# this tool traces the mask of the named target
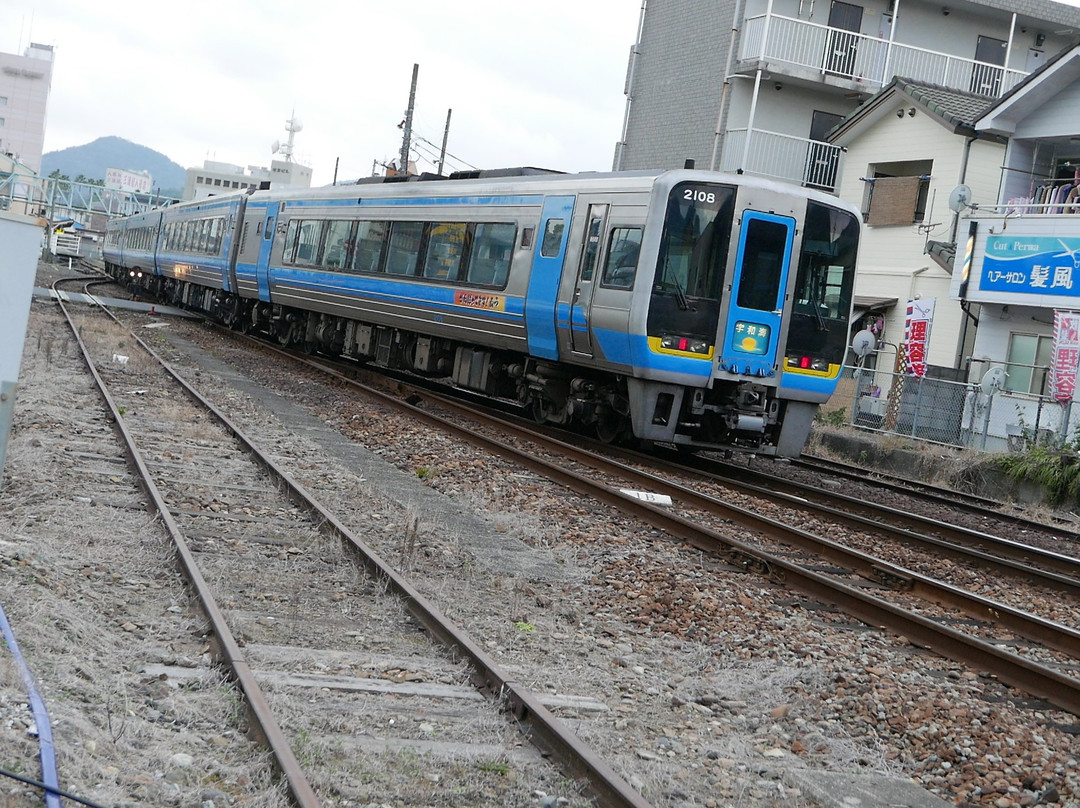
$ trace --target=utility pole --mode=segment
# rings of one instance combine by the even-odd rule
[[[400,172],[407,175],[410,149],[411,134],[413,114],[418,73],[419,64],[414,64],[413,68],[409,102],[403,128],[404,130],[403,141],[400,158]]]
[[[448,109],[441,149],[437,171],[438,174],[442,175],[444,166],[450,122],[452,111],[452,109]]]

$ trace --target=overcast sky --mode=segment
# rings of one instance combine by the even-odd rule
[[[419,65],[413,128],[422,155],[418,169],[434,171],[449,110],[448,169],[528,165],[569,171],[610,170],[625,111],[624,83],[629,50],[636,36],[641,0],[546,0],[540,3],[493,0],[387,2],[383,0],[195,0],[165,4],[144,0],[1,0],[0,5],[0,51],[21,54],[30,41],[56,48],[45,140],[45,152],[86,144],[102,136],[118,136],[160,152],[185,168],[199,166],[207,159],[234,164],[269,166],[274,141],[287,142],[286,122],[294,115],[304,127],[294,137],[294,157],[313,168],[315,186],[332,182],[337,160],[339,181],[371,174],[374,161],[387,162],[399,157],[414,63]]]

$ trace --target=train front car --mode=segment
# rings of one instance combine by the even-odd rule
[[[156,271],[156,257],[159,231],[162,214],[159,209],[120,219],[112,219],[107,223],[102,253],[107,272],[119,283],[127,287],[134,294],[145,287]]]
[[[780,456],[797,456],[802,450],[816,409],[835,389],[845,355],[860,226],[859,212],[839,200],[817,192],[746,177],[721,178],[713,174],[677,172],[658,180],[653,199],[654,210],[665,210],[662,229],[653,228],[641,251],[655,260],[646,313],[638,312],[639,338],[635,358],[638,373],[628,383],[634,435],[643,440],[700,449],[740,450]]]

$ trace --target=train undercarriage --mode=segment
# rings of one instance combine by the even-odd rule
[[[136,286],[160,302],[199,311],[233,329],[265,338],[285,347],[347,359],[434,379],[449,379],[457,387],[498,399],[515,402],[526,410],[536,422],[576,428],[590,433],[605,443],[623,442],[632,438],[632,424],[625,380],[616,374],[590,373],[587,369],[537,359],[515,352],[475,346],[452,340],[318,312],[307,311],[256,300],[162,276],[139,275]],[[114,276],[131,286],[133,278],[120,268],[110,268]]]

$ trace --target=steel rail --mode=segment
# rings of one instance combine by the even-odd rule
[[[403,600],[411,615],[449,649],[470,660],[474,669],[471,678],[476,687],[493,698],[504,702],[526,736],[544,756],[554,759],[568,776],[581,782],[603,805],[615,808],[651,808],[651,804],[618,775],[612,768],[524,687],[520,686],[475,642],[401,576],[369,546],[350,531],[306,489],[259,449],[257,445],[219,409],[195,390],[186,380],[138,336],[132,333],[133,338],[182,386],[187,394],[203,406],[273,475],[284,485],[293,501],[318,515],[321,529],[329,535],[345,541],[371,575],[380,579]],[[303,802],[303,806],[318,804]],[[244,671],[250,675],[245,662]]]
[[[1006,503],[986,497],[953,490],[921,481],[891,476],[884,473],[861,468],[857,471],[836,461],[809,455],[803,455],[792,463],[811,471],[824,472],[906,495],[922,497],[978,516],[990,515],[997,520],[1014,525],[1020,529],[1040,531],[1071,542],[1080,542],[1080,531],[1064,524],[1052,524],[1013,513],[1004,512],[998,509],[1008,507]],[[1068,520],[1058,519],[1062,523]]]
[[[70,313],[58,294],[57,303],[70,326],[101,396],[112,414],[112,424],[126,448],[129,461],[152,508],[161,519],[176,548],[181,568],[195,592],[201,609],[212,630],[219,656],[243,693],[247,707],[263,743],[270,749],[276,765],[294,803],[301,808],[318,808],[320,803],[275,718],[267,700],[213,596],[209,587],[181,530],[156,484],[130,430],[98,369]],[[160,361],[159,357],[137,336],[132,334],[134,339]],[[98,303],[102,310],[112,316],[105,307]]]
[[[911,544],[933,549],[947,556],[975,563],[1019,576],[1056,590],[1080,597],[1080,559],[967,528],[942,522],[800,483],[795,483],[751,470],[744,470],[741,478],[734,471],[719,473],[693,465],[675,464],[649,457],[650,465],[669,469],[672,473],[697,475],[712,481],[718,480],[749,495],[762,497],[802,510],[811,510],[852,527],[886,533]],[[882,516],[894,516],[896,521],[943,534],[946,538],[939,538],[882,521]],[[612,453],[623,457],[640,458],[645,457],[617,448]],[[821,501],[815,501],[796,492],[807,490]],[[768,485],[758,485],[748,481],[746,477],[765,480]],[[852,512],[857,510],[877,515],[873,516]],[[989,552],[978,551],[972,547],[980,547]]]

